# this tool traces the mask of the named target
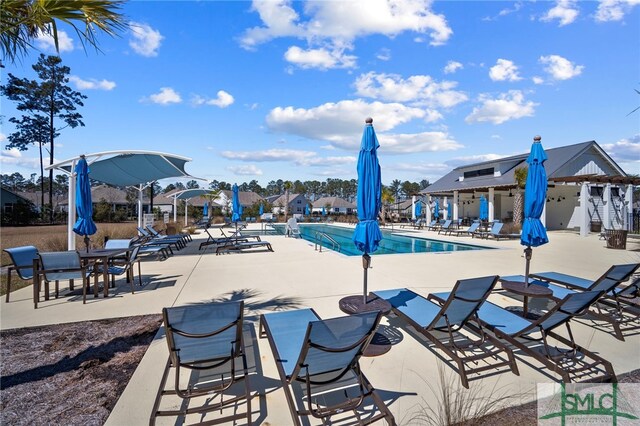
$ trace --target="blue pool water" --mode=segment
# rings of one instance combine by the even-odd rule
[[[454,243],[444,241],[398,235],[389,231],[383,230],[383,239],[380,243],[378,250],[371,255],[375,255],[417,253],[436,252],[445,252],[479,250],[488,248],[466,244]],[[355,246],[352,240],[353,232],[353,228],[345,228],[337,226],[325,225],[310,225],[300,224],[300,230],[302,238],[313,243],[316,243],[316,233],[321,232],[331,236],[340,246],[340,253],[350,256],[358,256],[363,254]],[[333,244],[325,240],[321,241],[324,248],[333,249]],[[275,228],[284,233],[284,225],[274,225]]]

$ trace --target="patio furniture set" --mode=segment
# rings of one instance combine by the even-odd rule
[[[620,324],[629,321],[639,328],[640,308],[635,298],[640,296],[640,280],[632,277],[640,267],[640,263],[613,266],[595,281],[558,273],[540,272],[528,285],[538,297],[547,296],[552,305],[537,317],[522,316],[487,300],[500,281],[504,288],[522,295],[528,295],[526,288],[518,290],[508,283],[524,284],[515,277],[491,276],[459,280],[450,292],[434,293],[425,297],[407,288],[372,292],[372,297],[380,302],[369,312],[352,313],[348,306],[343,310],[351,315],[323,320],[312,308],[308,308],[262,314],[259,321],[259,337],[268,339],[294,425],[307,424],[311,418],[332,424],[335,418],[355,424],[368,424],[382,420],[393,426],[396,422],[385,402],[362,372],[359,362],[372,342],[382,315],[395,315],[435,345],[458,372],[462,385],[468,389],[470,380],[481,378],[481,373],[494,374],[507,369],[519,376],[516,355],[531,357],[552,372],[558,374],[565,383],[581,381],[617,381],[612,363],[575,341],[570,324],[578,320],[608,321],[613,327],[615,336],[623,340]],[[226,406],[243,402],[247,411],[241,412],[236,406],[228,417],[206,420],[215,423],[246,418],[251,425],[251,395],[243,333],[243,301],[164,308],[163,313],[169,356],[149,423],[154,424],[157,416],[178,416],[222,410]],[[163,409],[163,397],[177,394],[183,401],[180,409]],[[190,398],[207,395],[205,405],[189,404]],[[187,384],[180,376],[186,370],[197,370]],[[167,386],[172,370],[175,375],[175,387]],[[235,386],[228,398],[221,395]],[[557,332],[562,327],[566,328],[567,334]],[[220,402],[211,402],[218,397]]]

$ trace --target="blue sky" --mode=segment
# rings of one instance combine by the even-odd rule
[[[186,169],[194,176],[231,182],[257,180],[263,185],[274,179],[319,180],[356,177],[356,160],[365,117],[372,115],[380,143],[379,153],[384,184],[394,179],[434,181],[457,165],[527,152],[535,134],[541,134],[543,145],[548,148],[595,140],[629,173],[640,173],[640,112],[626,115],[640,104],[640,51],[640,0],[510,2],[399,0],[297,2],[281,1],[131,1],[123,8],[131,28],[116,38],[99,37],[102,53],[83,50],[75,33],[67,29],[61,38],[62,62],[71,68],[71,85],[89,97],[81,109],[86,127],[63,131],[57,142],[56,160],[63,160],[79,154],[121,149],[157,150],[191,157]],[[26,176],[37,171],[37,149],[22,152],[1,150],[2,173],[20,172]],[[34,77],[31,68],[39,52],[34,50],[29,57],[2,70],[3,85],[9,72],[21,77]],[[5,117],[0,136],[3,146],[13,129],[6,119],[17,113],[12,103],[2,99],[2,113]],[[50,41],[44,36],[35,43],[43,53],[53,53]]]

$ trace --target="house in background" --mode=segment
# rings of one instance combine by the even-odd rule
[[[250,191],[239,191],[238,194],[239,200],[241,205],[245,208],[253,206],[253,205],[263,203],[265,200],[258,194],[254,192]],[[224,214],[231,215],[233,192],[230,190],[221,190],[218,198],[213,200],[222,207]]]
[[[317,214],[322,212],[322,208],[324,207],[327,214],[355,214],[357,205],[339,197],[322,197],[313,202],[313,213]]]
[[[289,196],[289,200],[288,207],[287,211],[289,215],[296,214],[304,214],[305,206],[310,204],[309,200],[306,198],[304,194],[297,194],[291,193]],[[285,212],[284,206],[287,204],[286,200],[287,198],[285,193],[283,195],[267,197],[266,199],[272,206],[272,213],[277,215],[278,214],[284,214]]]
[[[570,229],[579,229],[581,235],[586,236],[594,224],[610,229],[629,229],[632,221],[633,187],[640,184],[640,179],[629,177],[594,140],[574,145],[545,149],[548,159],[545,164],[548,181],[547,201],[541,220],[549,230]],[[484,195],[488,199],[489,221],[500,219],[507,222],[513,219],[513,197],[517,189],[514,175],[516,168],[527,167],[528,152],[519,155],[458,167],[422,191],[427,201],[426,218],[430,222],[434,198],[439,199],[440,208],[446,209],[452,203],[452,218],[476,218],[479,214],[480,196]]]
[[[35,209],[35,206],[31,200],[4,187],[0,187],[0,195],[1,211],[3,215],[9,216],[15,213],[17,209],[20,205],[26,207],[30,206]]]

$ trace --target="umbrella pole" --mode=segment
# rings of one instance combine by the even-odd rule
[[[363,303],[366,304],[367,302],[367,295],[368,294],[367,287],[368,269],[370,266],[371,262],[371,258],[366,252],[362,257],[362,261],[364,272],[364,284]]]
[[[524,250],[525,260],[526,260],[525,267],[525,278],[524,282],[526,288],[527,287],[529,283],[529,278],[530,262],[532,255],[532,250],[530,246],[526,246],[528,247]]]
[[[88,235],[85,235],[84,237],[84,241],[86,249],[86,252],[89,253],[89,249],[90,239]]]

